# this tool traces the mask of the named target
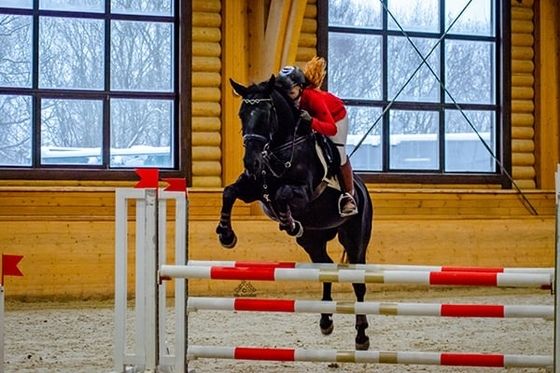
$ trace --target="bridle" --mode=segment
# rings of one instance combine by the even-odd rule
[[[261,172],[262,180],[262,196],[266,204],[270,207],[271,211],[274,211],[271,205],[269,190],[266,177],[268,170],[273,177],[280,178],[292,167],[296,146],[297,145],[307,140],[307,136],[301,136],[297,137],[296,135],[301,119],[298,118],[293,132],[292,140],[273,149],[270,149],[270,143],[274,134],[270,133],[268,137],[258,134],[251,133],[243,135],[243,141],[244,145],[250,141],[258,141],[264,144],[261,154],[265,166]],[[271,120],[276,121],[270,125],[278,127],[278,117],[272,96],[265,98],[243,98],[242,102],[251,106],[263,103],[269,103],[271,112]],[[291,148],[291,152],[288,161],[281,160],[275,153]],[[283,165],[283,169],[279,172],[276,172],[271,165],[271,159]]]
[[[278,121],[274,104],[272,98],[258,98],[252,99],[242,98],[242,102],[251,106],[260,104],[262,102],[270,102],[271,109],[274,113],[275,120]],[[255,134],[251,133],[252,134],[243,134],[243,142],[245,145],[248,141],[255,140],[262,142],[266,145],[270,142],[272,135],[270,134],[268,138],[265,136],[259,134]]]
[[[247,134],[243,135],[244,146],[248,141],[258,141],[264,144],[261,154],[264,166],[261,172],[261,186],[262,200],[272,214],[276,214],[270,198],[270,193],[269,186],[267,182],[267,174],[269,173],[274,177],[278,179],[284,176],[289,169],[293,166],[293,161],[295,156],[296,146],[306,142],[310,138],[315,137],[315,131],[311,131],[309,135],[297,135],[298,130],[301,123],[301,116],[296,121],[293,134],[292,139],[270,150],[270,144],[274,134],[270,133],[268,137],[258,134]],[[243,98],[242,103],[250,105],[257,105],[263,102],[270,103],[270,109],[277,126],[279,121],[274,103],[272,97],[252,99]],[[326,187],[324,179],[314,188],[312,196],[312,200],[316,199]],[[292,149],[288,160],[284,161],[277,156],[277,153],[283,152]],[[271,159],[284,167],[280,172],[276,172],[271,165]]]
[[[247,134],[243,135],[243,140],[244,144],[250,141],[255,140],[264,143],[262,154],[263,159],[266,167],[274,177],[279,178],[283,176],[292,165],[296,146],[297,145],[307,140],[307,136],[297,136],[296,134],[302,118],[298,118],[294,130],[292,140],[273,149],[270,149],[270,142],[272,139],[272,133],[268,137],[258,134]],[[243,98],[241,102],[251,105],[257,105],[263,102],[270,102],[272,117],[277,122],[272,124],[278,126],[278,118],[273,100],[270,96],[269,98],[265,98],[249,99]],[[286,161],[282,161],[275,153],[288,149],[291,148],[290,158]],[[271,158],[283,165],[283,169],[280,173],[275,172],[270,163]],[[267,172],[263,170],[263,177]]]

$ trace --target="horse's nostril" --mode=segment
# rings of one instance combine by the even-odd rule
[[[253,175],[258,174],[258,173],[261,169],[263,166],[263,164],[261,160],[257,158],[255,159],[246,159],[248,158],[244,159],[244,166],[248,173]]]

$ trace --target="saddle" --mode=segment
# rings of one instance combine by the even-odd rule
[[[314,135],[315,139],[315,146],[318,157],[324,169],[324,176],[321,184],[317,188],[314,194],[317,196],[323,191],[325,187],[330,187],[340,191],[341,189],[338,178],[340,167],[340,155],[335,143],[326,136],[316,132]]]

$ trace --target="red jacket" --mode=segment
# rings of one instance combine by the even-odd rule
[[[327,136],[334,136],[337,132],[336,122],[345,117],[346,115],[346,109],[341,99],[331,93],[314,89],[304,89],[300,101],[300,109],[308,111],[312,118],[313,118],[311,127],[316,131]]]

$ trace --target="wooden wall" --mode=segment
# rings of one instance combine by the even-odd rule
[[[375,206],[374,233],[369,248],[368,261],[374,263],[530,267],[549,267],[553,265],[554,251],[554,196],[552,192],[528,192],[527,197],[538,211],[538,216],[531,215],[515,192],[479,190],[448,191],[371,189],[371,195]],[[0,187],[0,245],[3,253],[25,255],[19,266],[25,277],[6,277],[6,296],[22,299],[48,298],[67,299],[110,298],[114,295],[114,188],[66,187]],[[236,205],[233,223],[239,238],[238,246],[231,250],[221,248],[214,233],[219,217],[221,191],[195,188],[189,191],[189,258],[205,260],[307,261],[306,255],[295,243],[294,239],[279,231],[277,225],[264,217],[256,205]],[[215,294],[231,294],[238,283],[191,281],[191,289],[194,293]],[[282,291],[319,290],[317,284],[283,283]],[[272,283],[253,284],[261,292],[275,290],[280,285]],[[329,246],[334,261],[340,260],[341,250],[336,241]],[[129,221],[130,243],[134,242],[134,224],[132,214]],[[170,220],[168,242],[173,242],[174,226]],[[134,259],[132,245],[130,251],[130,266]]]
[[[512,1],[511,22],[512,61],[511,65],[512,73],[512,89],[511,93],[512,101],[512,176],[519,187],[523,189],[536,189],[535,154],[535,145],[534,140],[535,130],[534,105],[534,55],[534,20],[533,1],[526,1],[520,2]]]
[[[220,187],[222,183],[222,162],[222,138],[221,134],[222,124],[221,94],[222,76],[221,72],[222,66],[222,31],[221,0],[198,0],[192,2],[192,23],[193,27],[192,66],[192,165],[193,185],[204,187]]]

